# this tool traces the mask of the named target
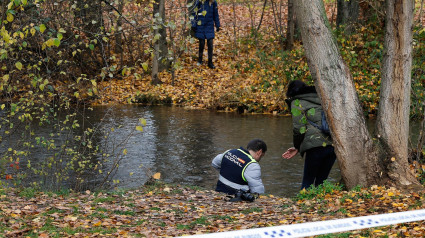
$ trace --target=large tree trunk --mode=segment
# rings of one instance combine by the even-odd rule
[[[382,156],[382,163],[387,165],[388,174],[392,180],[397,181],[403,185],[410,185],[411,181],[415,180],[414,174],[410,172],[408,161],[409,116],[410,112],[411,74],[412,63],[413,35],[412,29],[413,23],[414,0],[387,0],[386,11],[386,32],[384,45],[386,50],[383,61],[382,78],[382,82],[380,92],[380,99],[377,123],[377,131],[380,144],[387,153],[386,156]]]
[[[338,0],[337,3],[337,15],[336,22],[337,26],[345,25],[344,26],[344,31],[347,33],[352,33],[354,24],[358,19],[359,13],[359,4],[358,0]]]
[[[379,160],[385,152],[376,147],[368,131],[350,71],[344,62],[338,50],[335,38],[332,36],[322,0],[295,0],[296,13],[300,28],[309,67],[329,123],[337,156],[342,178],[349,189],[357,185],[368,186],[375,184],[399,184],[397,179],[389,174],[386,163],[391,163],[391,159],[387,160]],[[410,184],[417,184],[417,180],[410,176],[407,166],[403,174]],[[382,113],[391,113],[384,110]],[[407,98],[411,95],[403,95]]]

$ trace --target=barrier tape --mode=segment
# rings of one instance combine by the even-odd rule
[[[395,224],[423,220],[425,220],[425,209],[419,210],[366,216],[333,220],[285,225],[272,227],[258,228],[253,229],[232,231],[189,236],[184,237],[199,238],[210,238],[214,237],[227,238],[260,238],[301,237],[348,231]]]

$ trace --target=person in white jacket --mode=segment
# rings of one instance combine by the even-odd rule
[[[265,190],[261,177],[261,167],[258,163],[265,154],[267,150],[267,146],[265,142],[260,139],[253,139],[247,144],[247,149],[242,148],[228,150],[225,152],[216,156],[212,162],[212,166],[220,172],[217,184],[216,191],[226,193],[230,195],[236,194],[240,190],[246,192],[262,194],[266,191]]]

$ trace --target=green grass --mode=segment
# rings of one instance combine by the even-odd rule
[[[64,213],[65,211],[60,209],[54,208],[54,207],[50,209],[44,213],[42,214],[44,215],[48,215],[56,213]]]
[[[95,198],[97,199],[93,200],[92,205],[94,204],[101,203],[112,202],[116,200],[116,198],[110,197],[101,197],[99,198]]]
[[[327,194],[333,194],[335,190],[336,191],[342,191],[342,185],[334,184],[330,183],[329,181],[325,180],[324,183],[316,187],[312,186],[306,190],[301,191],[296,195],[295,200],[302,200],[319,199],[323,198]]]
[[[213,218],[211,219],[216,220],[223,220],[228,222],[232,222],[236,220],[230,216],[226,215],[215,215],[211,217]]]
[[[60,234],[63,233],[65,233],[69,235],[74,235],[78,233],[92,233],[90,234],[98,233],[104,235],[116,233],[117,229],[113,228],[98,227],[87,229],[80,227],[74,228],[70,227],[66,227],[54,231],[50,233],[56,233],[60,238]]]
[[[131,211],[124,211],[118,210],[114,210],[113,213],[119,215],[123,215],[134,216],[135,214],[135,212]]]
[[[53,225],[54,220],[52,218],[48,217],[44,224],[40,229],[41,231],[56,232],[57,232],[58,227],[57,229],[57,227]]]
[[[187,229],[191,229],[192,228],[188,225],[177,224],[176,227],[178,229],[183,230]]]
[[[36,196],[37,190],[35,188],[29,187],[27,188],[23,188],[19,193],[19,194],[21,197],[30,198],[34,198]]]
[[[93,213],[88,216],[90,218],[95,218],[104,219],[109,217],[109,215],[104,213],[96,212]]]
[[[108,212],[108,209],[103,207],[98,207],[100,208],[96,208],[96,211],[103,212]]]
[[[203,216],[199,218],[198,218],[193,222],[190,224],[199,225],[209,225],[210,223],[208,222],[208,218]]]
[[[320,235],[316,237],[318,238],[346,238],[350,237],[351,233],[341,233],[337,234],[332,234]]]
[[[247,214],[257,212],[261,212],[264,210],[262,209],[257,207],[254,207],[240,211],[244,214]]]
[[[69,189],[63,188],[59,190],[54,193],[59,196],[63,196],[66,197],[70,195],[71,191]]]
[[[141,220],[137,221],[135,225],[138,226],[143,224],[148,221],[144,219]]]

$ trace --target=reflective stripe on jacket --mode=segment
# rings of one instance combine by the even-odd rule
[[[220,170],[220,176],[217,185],[216,191],[223,192],[230,194],[234,194],[237,190],[241,189],[248,192],[249,188],[248,183],[244,175],[247,166],[253,163],[257,163],[256,159],[253,159],[249,152],[241,148],[227,151],[224,153],[221,159]]]

